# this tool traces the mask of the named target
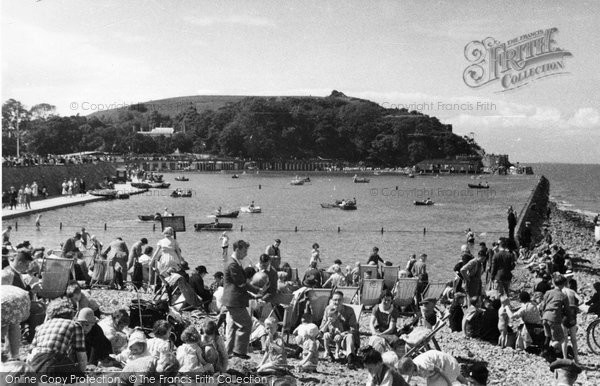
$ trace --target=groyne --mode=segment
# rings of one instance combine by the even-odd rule
[[[548,217],[549,200],[550,190],[550,182],[545,176],[541,176],[519,213],[515,234],[520,237],[521,232],[527,222],[531,222],[532,238],[536,243],[542,236],[542,227],[544,222]]]
[[[75,178],[82,178],[86,185],[86,189],[94,189],[98,183],[103,182],[105,178],[115,175],[116,171],[115,165],[111,163],[92,163],[88,164],[58,165],[45,165],[22,167],[2,167],[2,190],[7,191],[12,185],[18,190],[21,185],[32,184],[35,180],[41,192],[42,187],[46,186],[49,196],[56,196],[60,195],[62,189],[61,185],[64,179]]]

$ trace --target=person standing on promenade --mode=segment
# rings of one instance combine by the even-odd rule
[[[508,236],[510,240],[514,240],[514,231],[517,224],[517,219],[513,209],[512,206],[509,206],[508,211],[507,220],[508,224],[509,234]]]
[[[221,242],[222,254],[222,256],[224,263],[227,259],[229,243],[229,238],[227,234],[227,232],[223,232],[220,238],[219,239]]]
[[[231,256],[231,261],[224,273],[224,290],[222,299],[222,303],[228,311],[226,322],[226,341],[227,351],[229,356],[235,356],[244,359],[250,359],[247,354],[252,324],[252,320],[247,310],[249,303],[250,296],[247,291],[258,293],[258,289],[251,284],[245,274],[242,263],[248,252],[249,244],[243,240],[238,240],[233,245],[233,252]]]
[[[63,183],[61,185],[62,190],[61,193],[63,196],[67,195],[68,191],[68,184],[66,178],[63,181]]]
[[[30,187],[28,184],[25,186],[24,193],[24,199],[25,209],[31,209],[31,204],[32,192]]]
[[[37,198],[39,194],[39,188],[36,182],[37,181],[33,181],[32,185],[31,186],[32,194],[33,198]]]
[[[512,271],[515,267],[515,261],[512,253],[508,249],[508,240],[505,238],[501,238],[499,242],[499,251],[493,256],[492,265],[491,276],[494,281],[494,286],[500,296],[503,295],[509,296],[509,290],[512,277]]]
[[[280,249],[279,247],[281,243],[281,239],[275,239],[273,244],[268,246],[266,249],[265,254],[266,254],[270,257],[271,261],[271,266],[276,269],[274,270],[279,270],[279,268],[281,261],[281,254]]]
[[[9,197],[9,200],[10,210],[17,209],[18,209],[17,205],[18,193],[15,189],[14,186],[11,186],[8,193]]]

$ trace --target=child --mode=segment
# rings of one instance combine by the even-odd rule
[[[181,339],[184,343],[177,348],[176,355],[178,361],[180,365],[179,371],[183,373],[188,372],[212,372],[213,370],[212,366],[206,362],[202,350],[199,345],[200,341],[200,335],[194,326],[190,326],[185,328],[181,335]]]
[[[449,314],[448,318],[451,331],[456,332],[462,332],[462,321],[464,317],[464,311],[463,309],[465,297],[465,293],[457,293],[452,300],[452,302],[449,308]]]
[[[302,350],[302,360],[298,365],[299,371],[315,372],[317,368],[318,360],[318,347],[317,338],[319,334],[318,328],[313,324],[314,328],[308,329],[305,334],[303,343],[301,344]]]
[[[593,295],[585,304],[589,306],[588,313],[593,313],[599,316],[600,316],[600,282],[595,282],[593,285],[595,292]]]
[[[508,308],[510,307],[510,300],[507,296],[502,296],[500,300],[501,300],[501,306],[498,310],[498,329],[500,333],[500,336],[498,341],[498,345],[504,348],[506,347],[508,342],[509,322],[509,312]]]
[[[94,315],[97,317],[101,316],[100,308],[97,302],[89,299],[87,295],[83,291],[78,283],[72,283],[67,286],[66,293],[67,298],[70,299],[73,304],[74,308],[78,311],[84,308],[90,308],[94,311]]]
[[[319,329],[317,325],[312,322],[313,321],[312,314],[305,312],[302,316],[301,320],[301,324],[293,331],[293,335],[295,335],[295,343],[299,346],[295,353],[294,352],[294,357],[299,357],[303,351],[303,345],[308,335],[312,335],[312,333],[316,330],[317,336],[319,332]]]
[[[412,376],[418,376],[426,379],[428,385],[436,384],[443,384],[452,385],[456,381],[466,384],[466,380],[460,373],[460,366],[457,360],[449,354],[434,350],[430,350],[419,355],[413,359],[406,357],[402,358],[398,366],[398,370],[401,374],[410,375],[407,381],[409,384]]]
[[[265,327],[268,333],[267,337],[265,354],[256,372],[261,375],[270,375],[279,374],[287,372],[287,363],[286,352],[283,340],[277,332],[277,320],[271,317],[270,317],[265,320]]]
[[[200,346],[202,349],[207,362],[211,364],[216,372],[225,372],[228,368],[228,355],[223,338],[219,335],[216,322],[210,320],[206,320],[201,331]]]
[[[327,320],[325,324],[322,326],[321,331],[323,333],[323,337],[325,349],[325,357],[329,356],[332,360],[339,359],[339,354],[341,349],[342,335],[343,326],[341,321],[340,316],[337,310],[332,308],[326,316]],[[331,343],[335,343],[335,354],[332,354],[329,348]]]
[[[173,350],[173,346],[170,340],[171,329],[171,325],[165,320],[159,320],[154,323],[153,330],[154,338],[148,339],[147,344],[149,353],[157,359],[162,355],[169,353]]]
[[[115,355],[115,359],[125,365],[130,362],[146,356],[151,356],[147,348],[147,341],[144,332],[140,329],[135,328],[129,337],[127,348],[119,354]]]

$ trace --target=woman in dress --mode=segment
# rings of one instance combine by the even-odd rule
[[[381,353],[391,350],[395,350],[399,347],[400,343],[398,336],[396,334],[396,323],[399,316],[398,312],[392,303],[393,297],[391,292],[387,291],[383,293],[379,304],[373,308],[369,326],[372,335],[368,344]]]
[[[161,276],[166,277],[173,273],[183,271],[182,267],[188,263],[183,258],[181,254],[181,250],[177,241],[173,236],[174,232],[173,227],[167,227],[163,232],[164,238],[158,241],[156,249],[152,257],[152,260],[150,264],[150,271],[155,266]]]

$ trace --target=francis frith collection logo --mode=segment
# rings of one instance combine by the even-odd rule
[[[490,37],[479,41],[472,41],[466,45],[464,55],[471,64],[464,70],[463,77],[465,84],[473,89],[499,82],[501,88],[500,92],[516,89],[524,86],[538,79],[567,73],[564,58],[573,56],[570,52],[558,47],[555,38],[558,28],[551,28],[540,30],[520,36],[502,43]]]

